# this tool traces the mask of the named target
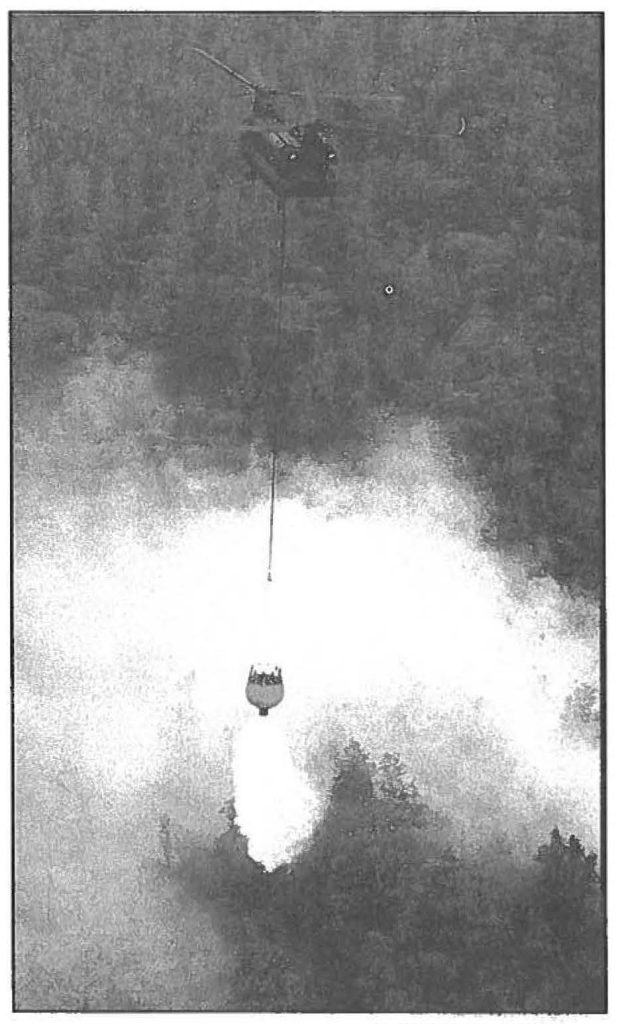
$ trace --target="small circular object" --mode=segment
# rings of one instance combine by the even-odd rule
[[[394,293],[395,289],[393,285],[389,283],[384,286],[383,290],[383,294],[388,297],[392,296]]]

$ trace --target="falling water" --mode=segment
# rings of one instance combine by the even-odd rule
[[[249,838],[248,852],[250,856],[270,870],[293,857],[310,835],[319,813],[320,801],[303,772],[294,763],[288,741],[274,715],[263,718],[254,717],[242,727],[236,740],[234,763],[234,785],[237,820],[242,832]]]

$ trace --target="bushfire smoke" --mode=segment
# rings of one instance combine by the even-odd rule
[[[164,777],[170,763],[170,722],[179,704],[178,679],[195,673],[189,702],[194,743],[204,751],[218,749],[226,728],[237,731],[254,713],[243,700],[247,669],[275,644],[287,687],[283,704],[238,740],[235,763],[239,817],[258,858],[271,865],[289,856],[296,837],[309,835],[326,783],[319,747],[350,731],[363,732],[376,755],[394,741],[437,801],[460,817],[497,782],[516,801],[518,786],[526,789],[528,806],[518,802],[521,815],[555,802],[588,840],[596,836],[598,754],[582,745],[569,747],[560,727],[565,700],[577,685],[594,683],[597,675],[595,609],[566,595],[550,579],[530,581],[522,567],[502,560],[479,544],[480,505],[437,455],[424,428],[382,446],[363,478],[345,477],[307,462],[287,468],[276,518],[274,607],[264,612],[267,506],[262,502],[245,511],[208,509],[208,488],[204,485],[204,515],[163,527],[157,536],[144,539],[128,516],[93,545],[86,534],[63,543],[62,535],[22,554],[18,575],[20,702],[28,704],[37,688],[42,719],[30,723],[35,730],[57,723],[65,755],[109,793],[131,792]],[[36,660],[44,656],[54,690],[43,692],[27,669],[27,653]],[[256,809],[262,794],[271,795],[284,775],[286,786],[274,819]],[[452,808],[451,782],[465,767],[471,779],[465,803]],[[486,729],[500,740],[502,753],[488,769]],[[458,737],[476,728],[462,764],[454,753]],[[474,829],[490,827],[492,812],[486,807],[481,823],[475,812]],[[301,775],[285,767],[290,743]],[[443,746],[445,731],[453,738],[450,754]],[[300,780],[309,770],[313,783]]]

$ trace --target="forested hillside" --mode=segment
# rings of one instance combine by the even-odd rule
[[[556,828],[532,861],[520,861],[513,841],[505,836],[483,845],[476,853],[455,854],[444,838],[439,817],[424,804],[399,757],[388,753],[375,765],[354,740],[339,755],[329,807],[310,847],[291,864],[268,875],[246,855],[246,842],[235,824],[233,804],[225,808],[230,825],[211,851],[184,841],[170,875],[196,901],[216,913],[219,929],[237,956],[228,1010],[262,1012],[508,1012],[579,1013],[602,1012],[604,996],[603,914],[595,854],[588,854],[574,834],[567,841]]]
[[[597,590],[601,579],[602,390],[601,385],[601,20],[589,15],[212,15],[175,16],[14,16],[12,20],[12,191],[13,363],[18,473],[37,473],[21,433],[34,418],[52,414],[70,378],[89,372],[104,384],[120,368],[131,378],[145,356],[154,367],[165,401],[104,432],[82,457],[114,460],[116,433],[130,432],[132,445],[158,468],[169,456],[226,469],[242,465],[249,442],[265,439],[276,406],[287,453],[321,456],[367,442],[376,409],[436,422],[493,509],[486,539],[505,547],[532,548],[539,566],[565,583]],[[251,103],[238,86],[188,49],[193,44],[204,46],[254,79],[304,95],[286,101],[294,121],[318,116],[333,123],[339,160],[337,197],[289,203],[282,348],[273,368],[277,221],[274,198],[261,183],[251,185],[238,151],[238,135]]]

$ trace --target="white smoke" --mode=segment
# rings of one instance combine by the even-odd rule
[[[467,777],[466,799],[484,802],[487,827],[506,812],[494,802],[497,786],[529,822],[545,807],[563,807],[561,822],[597,845],[599,753],[566,745],[559,722],[565,699],[578,683],[598,684],[596,607],[568,597],[552,580],[530,582],[521,566],[506,563],[479,543],[481,512],[478,501],[455,478],[422,429],[381,448],[364,478],[345,477],[309,462],[287,471],[275,520],[274,609],[265,610],[268,502],[243,512],[208,509],[208,480],[202,482],[205,511],[200,518],[177,520],[155,538],[143,539],[128,521],[108,532],[105,546],[70,531],[21,556],[17,576],[17,712],[36,695],[42,709],[39,725],[69,757],[109,792],[130,791],[165,776],[172,761],[168,727],[178,701],[177,680],[195,670],[191,716],[192,748],[229,758],[222,738],[228,729],[238,734],[234,765],[239,818],[254,857],[269,867],[286,859],[312,831],[324,792],[320,746],[354,732],[373,754],[395,748],[413,767],[420,786],[448,811],[462,811],[457,780]],[[282,666],[286,692],[282,705],[263,719],[244,701],[249,665],[272,656]],[[482,722],[495,731],[516,769],[505,779],[502,753],[492,762],[482,733],[456,764],[451,749],[459,733]],[[208,764],[192,760],[190,785],[212,791],[214,754]],[[219,765],[222,787],[229,766]]]

